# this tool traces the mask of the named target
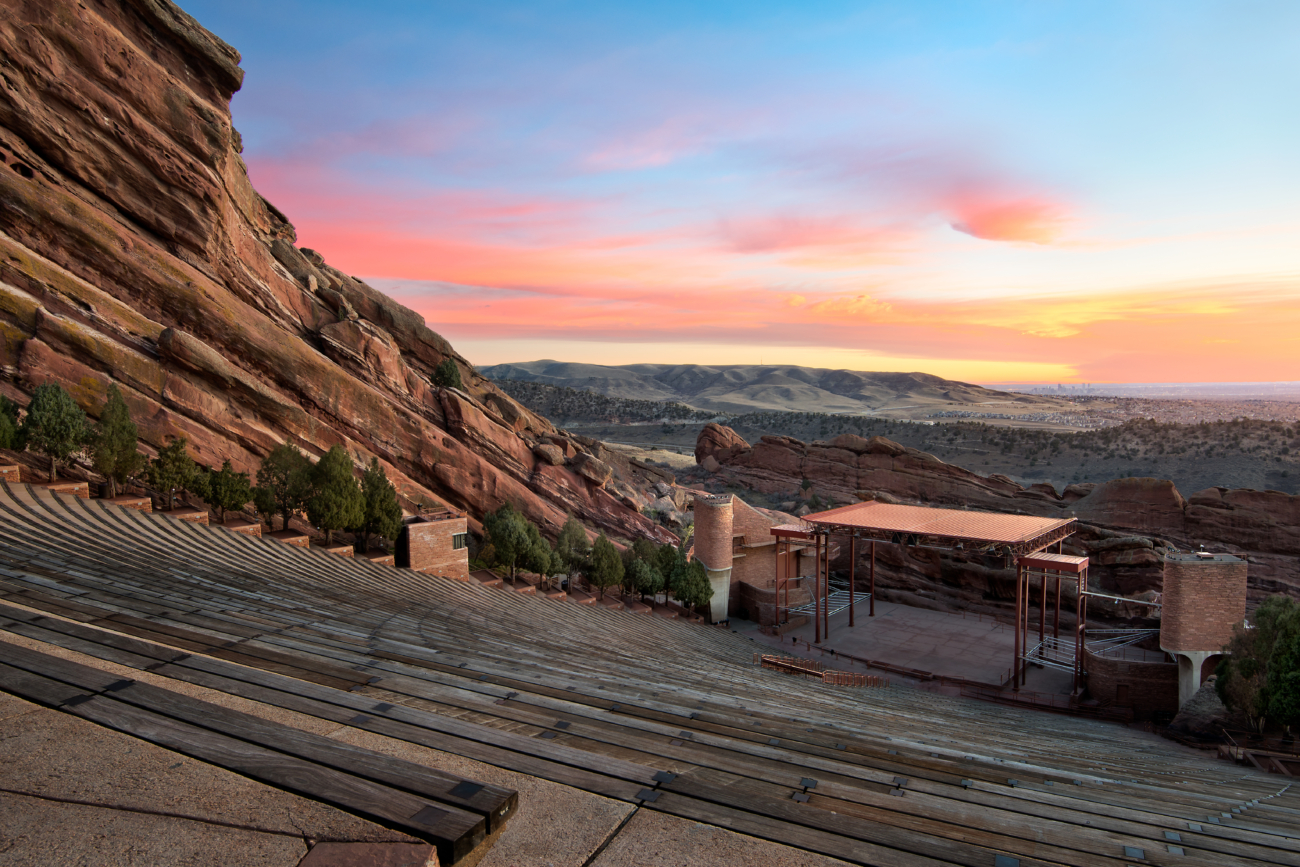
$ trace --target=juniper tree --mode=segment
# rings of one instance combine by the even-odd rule
[[[21,435],[28,448],[50,457],[50,482],[56,481],[58,464],[81,450],[91,440],[92,430],[86,415],[67,391],[57,384],[50,383],[38,386],[34,392],[23,423]]]
[[[224,524],[226,511],[242,509],[253,497],[252,487],[248,473],[234,471],[229,459],[225,459],[220,470],[209,474],[210,489],[209,504],[218,510],[219,520]]]
[[[359,526],[364,518],[364,499],[353,473],[353,461],[342,446],[334,444],[310,471],[311,492],[306,500],[307,515],[312,524],[326,533],[327,544],[332,543],[332,533],[336,530]]]
[[[464,390],[459,368],[453,359],[448,357],[437,366],[432,377],[433,384],[440,387],[449,387]]]
[[[252,500],[254,507],[267,526],[268,531],[273,530],[273,519],[277,509],[277,504],[274,494],[270,489],[259,486],[254,486],[251,491]]]
[[[674,590],[674,596],[681,605],[689,610],[693,610],[698,607],[707,604],[715,593],[709,582],[706,570],[701,562],[695,559],[686,565],[683,574]]]
[[[178,436],[160,450],[156,458],[150,461],[146,469],[146,477],[150,485],[163,494],[168,512],[172,509],[174,497],[177,491],[188,491],[202,497],[210,494],[207,474],[200,470],[187,453],[187,438]]]
[[[558,535],[555,549],[570,576],[584,567],[590,552],[590,545],[585,528],[573,516],[569,516]]]
[[[360,551],[364,554],[368,549],[370,536],[377,535],[386,539],[396,539],[402,528],[402,512],[394,487],[388,479],[377,458],[372,457],[371,462],[363,474],[361,486],[363,500],[362,519],[357,528],[360,539]]]
[[[615,586],[621,583],[624,571],[623,561],[618,551],[605,534],[601,533],[592,545],[587,574],[588,578],[592,585],[598,588],[602,599],[607,588]]]
[[[9,449],[21,449],[21,438],[19,434],[20,428],[18,418],[19,408],[17,404],[4,396],[0,394],[0,448]]]
[[[289,443],[282,443],[274,448],[263,460],[257,474],[258,487],[264,489],[275,505],[275,510],[282,515],[283,529],[288,530],[291,516],[303,507],[311,492],[311,482],[310,473],[313,462],[296,447]]]
[[[144,467],[146,459],[138,450],[138,429],[116,383],[109,386],[106,402],[94,431],[91,449],[94,468],[108,479],[111,496],[116,496],[118,487],[137,474]]]
[[[1268,718],[1288,726],[1300,721],[1295,712],[1300,709],[1300,691],[1293,692],[1300,684],[1300,604],[1290,597],[1275,595],[1265,600],[1253,613],[1249,630],[1242,623],[1234,627],[1233,637],[1225,649],[1229,652],[1216,667],[1216,691],[1229,709],[1245,711],[1252,725],[1262,732]]]
[[[496,562],[509,569],[510,577],[513,584],[517,568],[527,553],[531,545],[528,529],[530,523],[507,502],[496,510],[485,515],[483,523],[486,538],[494,549]]]

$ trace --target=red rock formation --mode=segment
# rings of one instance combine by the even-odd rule
[[[1003,475],[982,476],[886,439],[843,435],[829,442],[804,443],[789,437],[765,436],[752,447],[721,425],[708,425],[701,434],[696,448],[697,462],[713,459],[724,483],[793,499],[807,480],[821,501],[842,504],[870,498],[940,506],[1080,519],[1079,532],[1066,543],[1066,552],[1091,556],[1093,577],[1105,588],[1125,595],[1160,590],[1164,551],[1171,545],[1188,551],[1202,544],[1249,559],[1252,596],[1284,591],[1300,597],[1300,497],[1269,491],[1207,489],[1185,500],[1169,480],[1127,478],[1096,485],[1071,485],[1060,495],[1047,484],[1023,488]],[[1014,599],[1013,574],[999,561],[882,544],[878,548],[878,586],[911,594],[920,592],[938,607],[978,607]]]
[[[619,536],[665,535],[650,521],[580,476],[554,465],[551,451],[533,452],[555,429],[495,388],[415,313],[328,264],[318,252],[294,247],[294,227],[250,185],[228,107],[242,80],[238,54],[167,0],[17,0],[0,17],[0,53],[6,63],[0,109],[0,389],[19,398],[44,381],[61,381],[93,416],[100,410],[109,381],[118,381],[147,442],[157,447],[170,435],[188,435],[200,461],[250,470],[273,445],[288,440],[316,455],[341,442],[363,463],[378,455],[400,492],[412,499],[438,498],[478,516],[508,499],[549,532],[558,531],[568,511]],[[464,391],[434,387],[433,370],[448,357],[460,368]],[[566,458],[590,451],[569,443]]]

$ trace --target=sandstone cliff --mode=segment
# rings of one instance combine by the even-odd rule
[[[1090,555],[1094,582],[1110,591],[1126,595],[1161,589],[1162,553],[1172,547],[1191,551],[1201,544],[1248,559],[1251,598],[1279,592],[1300,596],[1300,497],[1273,491],[1208,489],[1183,498],[1171,481],[1145,478],[1116,479],[1101,485],[1071,486],[1059,493],[1047,485],[1021,486],[1003,475],[982,476],[881,437],[840,436],[830,441],[807,443],[787,437],[765,436],[753,446],[724,425],[710,424],[699,434],[696,461],[722,483],[779,497],[815,493],[821,501],[845,504],[873,498],[927,505],[1079,519],[1079,532],[1066,543],[1066,553]],[[929,550],[879,545],[878,579],[882,586],[932,599],[940,607],[972,607],[1014,599],[1013,574],[998,562]]]
[[[566,437],[486,381],[415,313],[327,263],[317,251],[296,248],[294,227],[249,182],[228,105],[243,81],[238,54],[168,0],[17,0],[0,11],[0,279],[0,389],[19,398],[44,381],[62,382],[93,417],[111,380],[119,382],[147,443],[158,446],[170,435],[188,435],[198,459],[215,466],[228,457],[237,468],[256,469],[259,457],[283,440],[317,454],[340,442],[362,463],[377,455],[405,497],[440,499],[477,517],[508,499],[551,533],[569,513],[620,536],[663,534],[634,508],[639,499],[609,465],[593,472],[591,447]],[[465,384],[464,391],[433,386],[432,371],[447,358],[455,360]]]

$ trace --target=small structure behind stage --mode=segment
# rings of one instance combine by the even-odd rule
[[[694,557],[704,566],[714,592],[710,605],[711,620],[716,623],[728,620],[732,614],[744,616],[769,629],[776,628],[779,623],[775,574],[784,573],[799,575],[811,569],[810,554],[802,557],[800,548],[778,550],[779,546],[769,531],[779,522],[731,495],[696,495],[693,501],[694,521]],[[786,585],[786,592],[801,604],[812,598],[796,579]]]

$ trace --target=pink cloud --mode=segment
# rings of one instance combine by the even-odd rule
[[[1020,198],[1010,199],[993,196],[961,197],[950,205],[956,217],[951,224],[953,229],[983,240],[1044,244],[1052,244],[1063,232],[1067,221],[1066,210],[1061,204],[1036,198]]]

